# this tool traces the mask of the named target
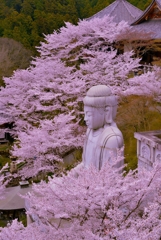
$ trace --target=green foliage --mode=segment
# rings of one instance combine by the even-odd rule
[[[159,104],[153,100],[153,98],[146,96],[131,96],[127,97],[123,97],[120,104],[118,109],[117,120],[118,125],[123,134],[124,138],[125,146],[125,161],[128,165],[127,169],[132,169],[136,168],[137,164],[137,160],[136,151],[137,148],[136,139],[134,139],[134,132],[138,132],[156,130],[160,129],[161,117],[161,108]]]
[[[64,21],[69,21],[73,23],[76,23],[78,19],[78,15],[74,0],[68,0],[64,1],[60,0],[56,1],[46,0],[17,0],[11,1],[5,0],[1,0],[0,5],[1,9],[0,10],[0,36],[16,39],[14,40],[19,41],[27,48],[34,49],[35,45],[38,45],[40,41],[44,40],[44,34],[53,33],[54,29],[58,29],[64,25]]]
[[[20,220],[25,227],[27,226],[27,219],[26,214],[22,214],[24,215],[20,215],[19,219],[20,217],[19,222]]]
[[[34,47],[39,45],[39,42],[44,40],[44,34],[49,34],[63,26],[66,21],[76,24],[79,19],[83,19],[89,17],[111,4],[115,0],[56,0],[58,1],[47,0],[0,0],[0,37],[12,38],[22,43],[26,48],[35,49]],[[130,0],[129,2],[139,8],[143,10],[151,3],[151,0],[141,0],[143,1],[135,0]]]
[[[130,0],[129,2],[135,6],[142,10],[144,10],[151,4],[152,0],[141,0],[143,1],[137,0]]]
[[[7,220],[0,220],[0,227],[6,227],[8,222]]]
[[[3,144],[0,144],[0,167],[4,166],[6,163],[10,163],[9,153],[10,147],[11,146],[7,143]]]

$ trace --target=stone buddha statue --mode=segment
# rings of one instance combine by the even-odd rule
[[[123,137],[121,132],[118,128],[114,120],[116,115],[117,107],[117,100],[115,96],[111,92],[110,88],[105,85],[98,85],[90,88],[87,93],[83,101],[84,103],[84,109],[85,117],[84,119],[88,128],[86,133],[86,137],[84,145],[83,154],[83,159],[82,163],[85,168],[89,168],[91,165],[96,167],[99,171],[103,165],[107,161],[111,162],[118,154],[118,150],[122,148],[124,144]],[[117,163],[117,167],[122,167],[124,163],[123,159],[121,162]]]

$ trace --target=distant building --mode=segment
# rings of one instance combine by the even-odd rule
[[[111,17],[113,17],[113,20],[117,23],[121,22],[123,20],[131,24],[139,18],[143,13],[143,11],[139,9],[125,0],[117,0],[105,8],[89,18],[88,18],[89,20],[97,17],[99,18],[103,18],[103,17],[108,15]]]
[[[142,14],[130,25],[137,27],[136,28],[140,30],[152,32],[152,35],[153,39],[161,39],[161,0],[153,0],[152,2]]]
[[[156,59],[161,59],[161,0],[152,0],[151,4],[143,11],[139,9],[125,0],[115,0],[114,2],[102,10],[87,19],[88,20],[98,17],[99,18],[103,18],[103,17],[108,15],[113,18],[113,20],[117,23],[118,23],[124,20],[124,21],[128,22],[131,26],[140,31],[150,33],[150,39],[153,40],[154,45],[152,49],[148,50],[149,51],[145,53],[143,57],[143,62],[151,63]]]
[[[20,221],[24,219],[27,221],[26,209],[26,205],[25,200],[22,196],[25,196],[27,193],[32,191],[32,186],[26,181],[21,181],[20,183],[19,181],[19,186],[9,187],[6,188],[4,192],[3,197],[4,198],[0,199],[0,217],[1,223],[6,224],[10,222],[15,219],[17,219]]]

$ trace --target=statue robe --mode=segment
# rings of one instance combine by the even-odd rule
[[[83,155],[83,164],[85,168],[89,168],[91,165],[96,167],[96,169],[100,170],[104,163],[108,162],[106,161],[112,162],[112,158],[118,157],[117,156],[118,150],[122,148],[124,143],[122,134],[120,130],[116,127],[112,126],[108,126],[95,131],[91,130],[93,129],[88,129],[87,132],[84,146]],[[116,167],[121,167],[124,163],[123,159],[121,162],[117,163]]]

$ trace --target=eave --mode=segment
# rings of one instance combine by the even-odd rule
[[[132,25],[136,25],[141,23],[147,20],[148,20],[148,18],[149,14],[153,11],[155,6],[157,6],[161,12],[161,1],[159,0],[153,0],[151,3],[143,13],[136,21],[131,24]]]

